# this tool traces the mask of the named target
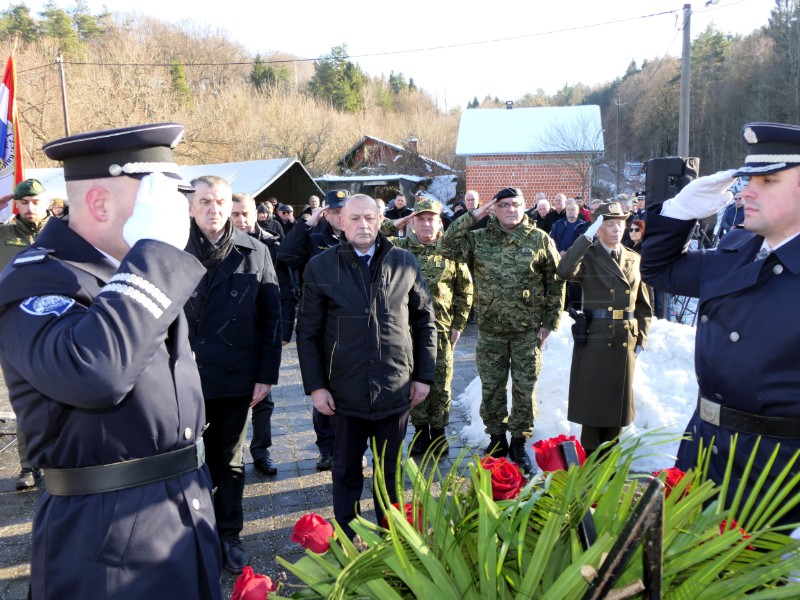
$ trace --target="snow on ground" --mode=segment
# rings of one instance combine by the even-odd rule
[[[645,453],[633,463],[634,470],[649,471],[672,466],[680,438],[696,404],[698,387],[696,381],[693,361],[695,329],[687,325],[653,319],[646,349],[638,356],[634,376],[635,422],[623,430],[623,436],[639,436],[647,432],[654,432],[652,453]],[[536,387],[538,408],[532,442],[562,434],[580,436],[581,425],[567,421],[567,403],[573,342],[571,332],[572,319],[565,313],[562,317],[559,329],[550,335],[544,349],[543,367]],[[461,430],[460,434],[467,445],[485,447],[489,440],[479,413],[481,398],[481,380],[476,377],[453,403],[466,413],[471,423]],[[508,400],[510,409],[510,383],[509,379]]]

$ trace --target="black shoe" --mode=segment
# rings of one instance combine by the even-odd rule
[[[256,469],[262,473],[268,476],[273,476],[277,474],[278,470],[274,462],[270,456],[268,452],[266,456],[254,459],[253,464]]]
[[[235,574],[241,573],[244,567],[250,563],[250,555],[243,547],[239,536],[226,538],[222,540],[222,550],[224,567],[229,571]]]
[[[42,476],[42,473],[40,469],[27,468],[23,468],[18,475],[16,482],[16,489],[19,490],[33,488]]]
[[[449,451],[449,444],[445,434],[444,428],[430,428],[431,445],[437,454],[447,455]]]
[[[489,444],[486,449],[485,454],[496,458],[507,457],[509,450],[506,433],[498,435],[492,435]]]
[[[416,432],[409,448],[409,455],[414,456],[422,456],[430,446],[431,442],[431,435],[429,425],[418,426],[420,427],[415,426]]]
[[[519,436],[512,436],[508,453],[509,459],[517,464],[524,473],[529,474],[532,470],[532,465],[526,450],[526,444],[527,438]]]
[[[330,453],[321,453],[320,457],[316,464],[316,469],[319,471],[326,471],[332,469],[333,459],[333,455]]]

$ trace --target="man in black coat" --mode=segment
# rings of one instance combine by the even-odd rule
[[[243,446],[245,441],[248,409],[264,400],[278,380],[281,352],[281,315],[278,282],[267,248],[260,242],[237,230],[229,219],[232,209],[232,191],[226,180],[214,176],[203,176],[192,181],[195,190],[190,199],[189,210],[192,217],[187,252],[198,258],[208,271],[184,307],[190,328],[190,337],[202,383],[208,426],[205,436],[208,462],[213,482],[217,488],[214,503],[225,568],[232,572],[240,572],[249,563],[249,555],[241,546],[240,534],[243,527],[242,499],[244,488]]]
[[[315,208],[308,219],[300,223],[289,232],[279,251],[279,260],[298,272],[301,278],[306,265],[311,258],[332,247],[338,246],[341,239],[344,239],[339,218],[343,206],[349,196],[347,190],[331,190],[326,193],[324,206]],[[333,454],[334,436],[328,415],[312,409],[313,426],[316,434],[316,444],[320,453],[316,466],[317,470],[330,470],[333,463]]]
[[[71,210],[69,220],[51,219],[34,243],[17,256],[0,277],[0,360],[13,407],[26,438],[30,463],[43,471],[46,487],[39,501],[32,532],[30,596],[33,600],[69,598],[112,598],[126,600],[172,597],[220,600],[220,554],[214,523],[209,472],[202,462],[202,432],[205,420],[200,380],[187,338],[187,325],[181,309],[206,271],[199,262],[183,251],[189,228],[185,197],[177,191],[180,179],[171,151],[183,135],[183,127],[172,122],[81,134],[46,144],[43,149],[50,160],[62,160]]]
[[[369,196],[358,194],[348,199],[341,216],[342,227],[348,241],[313,258],[306,267],[297,330],[298,354],[304,386],[317,410],[330,416],[334,430],[333,499],[335,517],[349,537],[355,536],[349,524],[359,512],[359,502],[363,489],[362,459],[370,441],[375,444],[377,461],[382,456],[386,487],[392,502],[396,502],[395,477],[397,459],[406,431],[410,409],[425,400],[435,377],[436,346],[437,340],[432,302],[417,261],[411,253],[396,247],[379,232],[381,218],[377,203]],[[376,517],[380,524],[383,513],[376,499]]]

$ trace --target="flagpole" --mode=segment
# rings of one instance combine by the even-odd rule
[[[67,102],[66,89],[66,85],[63,64],[63,58],[60,52],[57,55],[56,60],[59,66],[62,92],[62,103],[64,119],[65,135],[70,136]]]

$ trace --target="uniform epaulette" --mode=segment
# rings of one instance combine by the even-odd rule
[[[39,247],[25,252],[16,257],[13,262],[14,267],[24,266],[30,264],[36,264],[44,262],[54,250]]]

